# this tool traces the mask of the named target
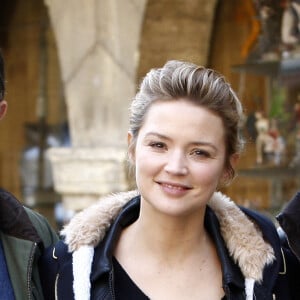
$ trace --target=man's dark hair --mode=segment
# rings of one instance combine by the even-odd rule
[[[3,57],[1,51],[0,54],[0,101],[4,99],[5,88],[5,84],[4,67],[4,62]]]

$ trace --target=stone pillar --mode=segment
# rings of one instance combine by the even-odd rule
[[[128,1],[118,0],[64,0],[45,0],[56,38],[68,115],[72,145],[71,149],[50,149],[49,156],[53,165],[54,182],[56,191],[62,194],[65,205],[80,209],[94,201],[99,195],[114,191],[126,189],[124,161],[126,156],[128,119],[128,106],[136,91],[135,79],[138,57],[138,47],[141,27],[146,0],[132,0]]]
[[[47,154],[52,162],[53,170],[53,175],[55,182],[55,190],[62,195],[64,200],[64,205],[67,210],[78,211],[93,203],[101,195],[127,189],[127,181],[124,163],[126,159],[123,149],[118,149],[114,147],[102,147],[98,148],[53,148],[49,150]]]

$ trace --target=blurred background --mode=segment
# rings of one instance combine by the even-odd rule
[[[240,164],[237,177],[231,186],[223,190],[239,204],[258,209],[273,216],[278,212],[300,187],[300,1],[274,0],[113,0],[75,0],[69,1],[47,0],[2,0],[0,7],[0,47],[6,62],[6,99],[9,105],[8,113],[0,127],[0,186],[12,192],[27,205],[45,215],[53,225],[59,228],[76,212],[93,203],[103,194],[131,189],[133,185],[126,168],[126,152],[128,117],[128,107],[140,81],[150,68],[162,66],[168,59],[186,60],[215,69],[224,74],[240,98],[245,108],[245,118],[242,130],[247,142]]]

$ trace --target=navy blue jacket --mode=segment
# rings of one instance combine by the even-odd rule
[[[260,214],[248,209],[242,208],[244,213],[257,224],[261,231],[265,240],[273,247],[276,259],[273,263],[265,267],[261,284],[255,284],[254,292],[257,300],[300,300],[300,295],[299,281],[300,277],[300,268],[299,263],[295,256],[289,249],[286,243],[282,244],[272,221]],[[107,233],[103,241],[99,243],[95,249],[90,280],[92,286],[91,299],[99,299],[106,300],[115,299],[114,292],[114,273],[112,265],[112,255],[115,243],[118,239],[123,228],[131,224],[138,218],[140,201],[138,196],[128,203],[117,217]],[[72,270],[72,255],[68,252],[66,244],[62,241],[53,247],[48,248],[40,262],[40,269],[42,281],[46,299],[55,299],[54,290],[57,291],[58,299],[74,299],[72,288],[73,279]],[[220,232],[219,222],[214,212],[207,206],[205,218],[205,226],[215,243],[222,267],[223,277],[223,285],[227,300],[240,300],[245,299],[244,286],[244,278],[239,267],[233,260],[229,254],[224,241]],[[53,258],[53,251],[55,247],[55,258]],[[55,280],[58,285],[55,287]]]

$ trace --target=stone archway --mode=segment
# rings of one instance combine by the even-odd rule
[[[56,190],[63,195],[66,206],[71,209],[78,210],[90,204],[102,194],[128,189],[124,164],[126,160],[126,134],[128,126],[128,110],[129,102],[136,90],[136,80],[151,67],[161,65],[168,59],[174,58],[190,60],[203,64],[207,63],[216,0],[192,0],[186,1],[162,0],[113,0],[109,1],[99,0],[88,3],[82,0],[69,1],[45,0],[57,41],[72,141],[72,148],[68,149],[59,148],[49,151],[53,166]]]
[[[124,164],[126,157],[126,136],[128,125],[128,105],[135,92],[135,77],[139,54],[138,48],[145,4],[146,0],[126,1],[104,1],[100,0],[91,2],[80,0],[63,2],[52,0],[45,1],[48,8],[58,47],[58,51],[61,67],[72,142],[72,148],[53,148],[48,152],[52,160],[56,190],[62,194],[67,208],[78,210],[88,205],[103,194],[116,191],[128,189]]]

